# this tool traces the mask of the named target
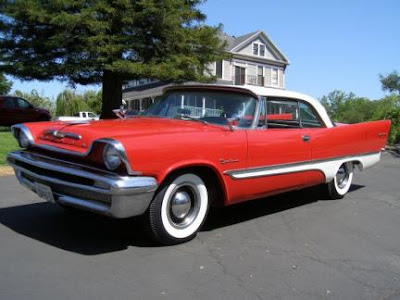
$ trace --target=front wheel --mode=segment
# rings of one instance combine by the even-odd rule
[[[205,220],[208,211],[209,203],[209,196],[207,188],[202,178],[195,174],[190,173],[186,173],[177,176],[169,180],[159,189],[150,205],[149,212],[149,219],[151,232],[156,240],[161,243],[167,245],[181,243],[192,239],[196,234]]]
[[[327,186],[328,196],[332,199],[339,199],[343,198],[346,193],[348,192],[352,182],[353,174],[353,166],[351,162],[346,162],[341,165],[338,170],[333,180],[327,184]]]

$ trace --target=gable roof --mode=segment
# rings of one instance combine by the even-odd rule
[[[279,49],[276,45],[267,35],[263,30],[259,30],[254,32],[253,32],[237,37],[229,35],[221,31],[219,34],[219,38],[223,41],[226,41],[227,45],[226,46],[226,50],[233,53],[240,49],[249,43],[253,40],[259,37],[266,41],[267,46],[272,52],[274,54],[282,61],[289,64],[289,61],[283,53]]]

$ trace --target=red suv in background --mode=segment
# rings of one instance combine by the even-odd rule
[[[0,96],[0,126],[10,126],[15,124],[27,122],[44,121],[49,121],[51,118],[49,111],[45,109],[35,107],[26,100],[22,98],[18,97],[10,96]]]

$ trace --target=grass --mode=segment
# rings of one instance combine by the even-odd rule
[[[0,127],[0,166],[8,165],[6,163],[6,156],[8,152],[18,149],[19,147],[16,141],[8,128]]]

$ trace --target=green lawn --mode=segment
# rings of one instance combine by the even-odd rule
[[[9,130],[10,129],[0,128],[0,166],[5,165],[6,165],[6,161],[5,161],[7,153],[11,151],[19,148],[19,147],[16,141]]]

